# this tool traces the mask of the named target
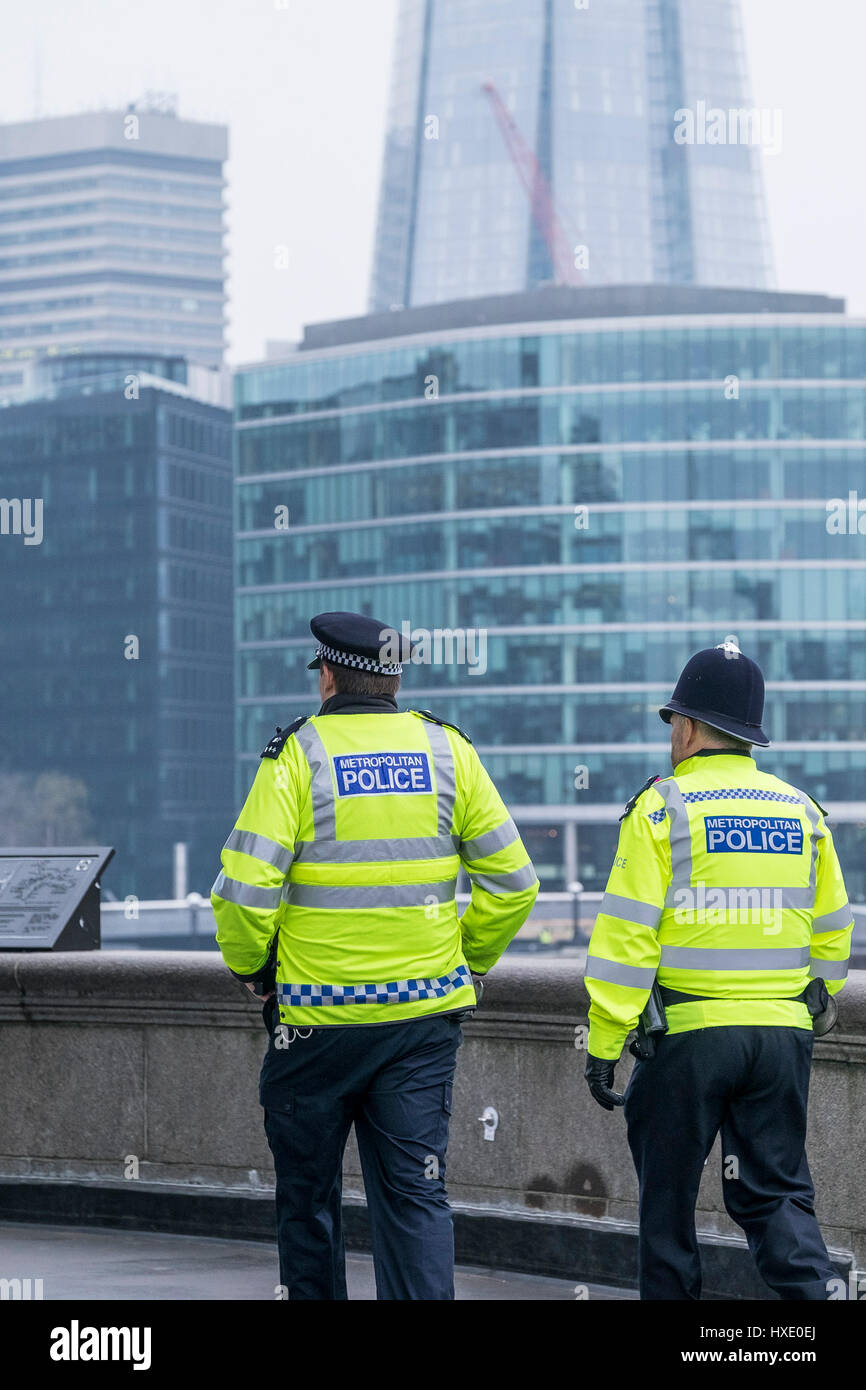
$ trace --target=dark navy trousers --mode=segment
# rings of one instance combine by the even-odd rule
[[[625,1118],[640,1189],[639,1275],[641,1300],[692,1300],[701,1297],[701,1269],[694,1214],[704,1163],[720,1130],[722,1138],[724,1200],[727,1211],[745,1232],[751,1252],[765,1282],[785,1300],[826,1300],[829,1280],[839,1279],[827,1253],[814,1212],[814,1191],[805,1154],[806,1117],[813,1035],[802,1029],[753,1025],[715,1027],[661,1036],[654,1059],[637,1060],[626,1093]]]
[[[283,1039],[292,1038],[288,1047],[278,1048],[276,1032],[271,1037],[260,1076],[260,1100],[276,1173],[277,1232],[281,1280],[291,1300],[343,1300],[347,1297],[341,1208],[343,1155],[351,1125],[355,1126],[369,1213],[377,1298],[393,1300],[453,1300],[453,1220],[444,1183],[453,1080],[462,1031],[456,1013],[397,1022],[354,1026],[328,1025],[307,1029],[284,1028]]]

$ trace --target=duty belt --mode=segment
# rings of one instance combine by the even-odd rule
[[[702,996],[673,990],[667,986],[659,984],[659,988],[663,1003],[666,1007],[689,1002],[717,1002],[727,1000],[728,996]],[[737,1001],[754,1003],[759,1002],[774,1002],[778,999],[784,1002],[797,1002],[808,1003],[806,988],[797,996],[788,996],[776,997],[770,1001],[752,999]]]
[[[805,1005],[811,1018],[815,1035],[819,1037],[823,1036],[834,1027],[838,1016],[838,1005],[834,997],[829,994],[823,979],[815,977],[798,996],[776,997],[781,1002],[801,1002]],[[703,996],[681,992],[655,982],[664,1008],[688,1002],[714,1002],[721,996]],[[739,1002],[760,1003],[758,999],[737,1001]]]

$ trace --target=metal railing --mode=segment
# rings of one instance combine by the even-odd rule
[[[101,910],[101,938],[104,946],[127,949],[216,949],[214,938],[216,927],[209,899],[191,893],[185,900],[168,900],[103,902]],[[578,895],[566,892],[539,893],[530,917],[518,933],[520,941],[557,944],[588,938],[602,893],[589,891]],[[457,893],[456,900],[461,911],[469,901],[469,894]]]
[[[209,899],[193,893],[183,900],[168,900],[103,902],[101,910],[101,934],[103,946],[110,949],[159,949],[216,950],[215,935],[216,927]],[[587,943],[602,896],[601,892],[579,892],[540,892],[530,916],[509,949],[523,950],[581,948]],[[866,904],[853,904],[852,909],[855,920],[852,966],[866,969]],[[460,911],[469,902],[469,894],[458,893],[456,900]]]

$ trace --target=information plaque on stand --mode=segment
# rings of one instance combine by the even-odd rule
[[[113,847],[0,848],[0,951],[46,951],[91,950],[100,949],[100,875],[114,854]]]

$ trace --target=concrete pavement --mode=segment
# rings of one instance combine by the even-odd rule
[[[279,1278],[275,1248],[262,1243],[110,1229],[0,1223],[0,1279],[42,1279],[44,1300],[178,1301],[183,1300],[274,1300]],[[508,1301],[573,1301],[584,1286],[590,1300],[636,1299],[636,1292],[597,1285],[578,1286],[573,1282],[463,1266],[456,1273],[457,1300]],[[352,1253],[347,1258],[349,1297],[360,1301],[376,1298],[371,1257]]]

